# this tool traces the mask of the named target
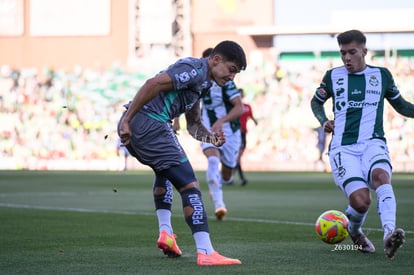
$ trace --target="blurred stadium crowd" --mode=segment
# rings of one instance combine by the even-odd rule
[[[47,68],[40,72],[34,69],[14,68],[3,65],[0,74],[0,169],[96,169],[119,170],[122,162],[118,156],[116,126],[123,109],[122,105],[132,98],[145,79],[145,75],[135,72],[129,72],[117,66],[100,71],[80,68],[69,70]],[[316,170],[315,162],[318,158],[317,136],[314,130],[318,125],[310,110],[310,100],[326,69],[340,64],[340,60],[322,59],[294,61],[280,61],[276,69],[268,73],[256,69],[247,73],[249,82],[244,79],[241,84],[245,91],[245,100],[252,105],[255,117],[260,121],[258,125],[249,124],[248,143],[243,162],[246,170]],[[386,104],[385,124],[388,142],[396,171],[414,171],[414,119],[406,119],[399,115]],[[390,59],[372,59],[368,64],[385,66],[390,69],[401,92],[407,100],[414,102],[414,59],[405,57]],[[205,161],[198,143],[186,134],[184,128],[179,136],[196,169],[204,169]]]

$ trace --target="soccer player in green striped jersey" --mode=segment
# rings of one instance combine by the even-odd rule
[[[375,247],[363,232],[362,228],[371,202],[370,190],[374,190],[377,198],[377,207],[384,234],[384,252],[387,257],[392,259],[405,240],[405,233],[403,229],[396,227],[396,198],[391,184],[392,168],[383,126],[384,99],[386,99],[397,112],[406,117],[414,117],[414,105],[404,99],[394,82],[393,77],[389,70],[383,67],[377,67],[366,64],[365,59],[367,52],[365,35],[360,30],[349,30],[338,35],[337,39],[343,66],[328,70],[325,74],[311,101],[311,107],[314,114],[326,132],[333,133],[329,148],[329,157],[335,183],[343,192],[349,201],[345,212],[349,219],[348,231],[354,243],[358,246],[360,251],[370,253],[375,252]],[[325,113],[324,104],[328,99],[332,99],[334,119],[330,121]]]

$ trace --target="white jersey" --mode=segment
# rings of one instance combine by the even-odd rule
[[[233,108],[233,104],[230,102],[236,97],[241,96],[239,90],[237,89],[232,81],[228,81],[223,87],[221,87],[214,83],[202,100],[202,123],[207,129],[211,129],[211,126],[220,118],[226,116],[229,111]],[[219,149],[221,153],[220,159],[222,163],[228,167],[233,168],[237,167],[237,161],[241,143],[240,123],[239,118],[230,122],[225,122],[223,125],[223,131],[226,137],[226,141],[222,146],[217,147],[212,144],[202,142],[201,146],[203,150],[213,147]]]
[[[239,91],[235,85],[233,81],[229,81],[222,87],[218,86],[215,82],[206,95],[202,98],[202,117],[201,117],[203,125],[208,129],[211,129],[211,127],[218,119],[223,117],[227,115],[229,111],[233,108],[233,104],[230,102],[235,98],[241,96]],[[239,118],[235,120],[230,122],[225,122],[223,125],[223,130],[226,136],[229,136],[240,129],[240,123]]]

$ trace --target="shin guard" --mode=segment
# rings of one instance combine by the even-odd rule
[[[173,189],[172,184],[167,181],[167,183],[165,186],[166,191],[165,193],[160,195],[155,195],[154,193],[154,201],[156,210],[160,209],[164,209],[171,210],[173,201]]]
[[[192,189],[187,189],[181,192],[182,204],[184,209],[188,207],[192,208],[192,213],[184,217],[191,230],[193,234],[197,232],[209,232],[208,224],[207,220],[207,216],[202,199],[200,190],[194,188],[190,188]]]

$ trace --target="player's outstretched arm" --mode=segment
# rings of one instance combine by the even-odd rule
[[[394,100],[389,100],[389,102],[395,110],[399,113],[404,116],[413,118],[414,116],[414,104],[411,103],[407,101],[401,96],[400,96]]]

